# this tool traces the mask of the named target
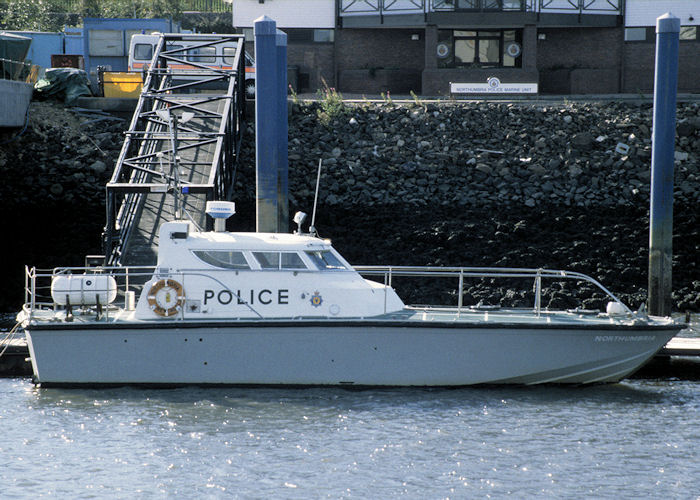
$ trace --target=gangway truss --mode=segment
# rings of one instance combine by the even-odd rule
[[[159,223],[176,218],[188,218],[201,228],[211,228],[205,213],[206,201],[230,199],[244,127],[245,109],[244,84],[245,76],[244,35],[198,34],[163,34],[154,49],[150,67],[145,71],[143,88],[112,176],[106,187],[106,223],[104,235],[105,265],[155,265]]]

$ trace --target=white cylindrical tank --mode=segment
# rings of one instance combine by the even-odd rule
[[[114,301],[117,294],[117,287],[116,280],[111,275],[63,275],[52,278],[51,291],[52,298],[56,304],[64,306],[67,305],[94,305],[98,304],[105,305]]]

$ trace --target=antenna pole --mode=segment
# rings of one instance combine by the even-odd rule
[[[178,156],[177,152],[178,148],[178,139],[177,135],[178,123],[178,117],[172,113],[169,112],[173,153],[172,162],[172,167],[174,171],[174,181],[175,185],[174,192],[174,202],[175,218],[180,220],[181,216],[179,202],[180,189]]]
[[[316,183],[314,202],[312,216],[311,225],[309,229],[311,233],[315,233],[315,219],[319,189],[320,179],[322,164],[322,158],[319,159],[317,178]]]

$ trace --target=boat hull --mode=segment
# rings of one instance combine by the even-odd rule
[[[356,386],[458,386],[478,384],[515,384],[615,382],[639,368],[678,332],[678,327],[604,327],[576,328],[499,325],[480,326],[448,324],[417,327],[413,325],[353,322],[333,323],[296,321],[261,325],[254,322],[204,325],[162,324],[145,327],[96,325],[27,328],[27,335],[36,382],[45,385],[147,384],[162,385],[205,384],[222,385],[333,385]]]

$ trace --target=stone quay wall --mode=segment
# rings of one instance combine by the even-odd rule
[[[620,103],[507,104],[503,103],[364,103],[350,105],[330,99],[318,102],[294,102],[289,123],[289,169],[290,214],[299,209],[311,214],[319,158],[323,163],[316,226],[322,236],[332,238],[337,249],[353,264],[522,267],[566,269],[590,274],[635,309],[646,299],[648,256],[648,220],[651,150],[651,106]],[[82,265],[85,254],[100,253],[100,235],[105,221],[104,188],[121,146],[126,122],[76,114],[52,103],[32,103],[28,127],[18,138],[13,130],[0,133],[0,165],[6,181],[0,185],[1,230],[16,243],[5,247],[8,282],[0,295],[0,310],[15,311],[22,301],[23,266]],[[700,311],[700,232],[697,221],[700,208],[700,106],[691,103],[678,105],[674,203],[674,309]],[[228,227],[233,230],[254,229],[255,172],[254,167],[254,125],[249,123],[233,194],[239,210]],[[543,306],[604,308],[603,297],[588,286],[573,287],[562,282],[547,284]],[[464,303],[532,305],[532,290],[516,291],[498,283],[495,294],[480,282],[466,285]],[[455,285],[412,282],[395,284],[407,302],[435,301],[456,305]]]

